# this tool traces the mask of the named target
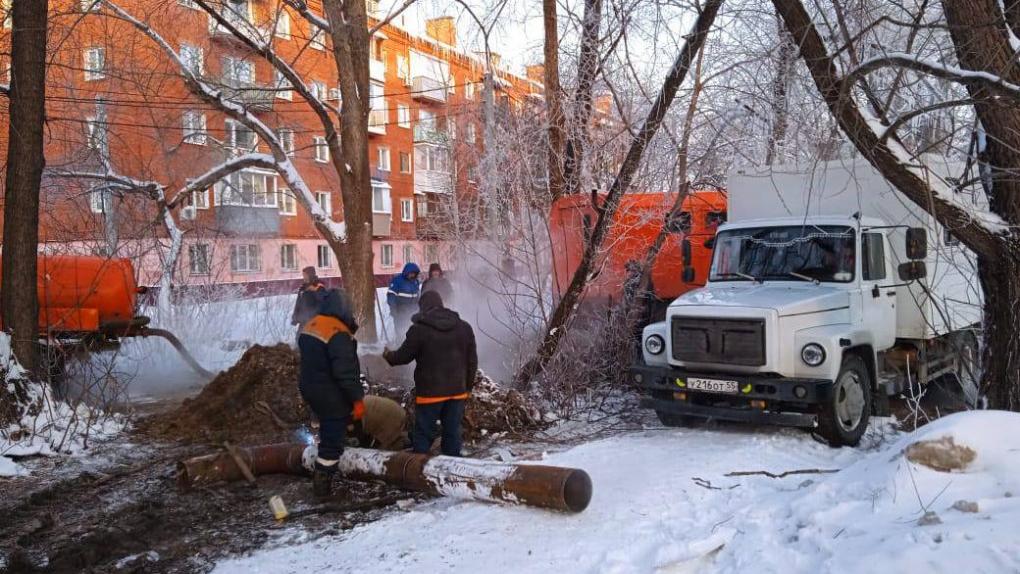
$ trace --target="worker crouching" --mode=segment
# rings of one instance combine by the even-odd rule
[[[462,443],[461,426],[466,401],[474,384],[478,363],[474,333],[470,325],[461,319],[457,313],[444,307],[442,298],[437,291],[428,291],[421,296],[419,304],[420,312],[412,317],[412,324],[401,347],[395,351],[385,350],[383,357],[390,365],[403,365],[415,361],[414,379],[415,383],[415,420],[412,432],[412,446],[415,453],[428,453],[436,436],[436,422],[440,422],[442,429],[441,451],[446,456],[460,456]]]
[[[320,424],[318,454],[313,473],[313,490],[316,496],[329,495],[333,477],[337,470],[339,459],[343,452],[347,427],[350,422],[359,420],[364,411],[363,390],[360,380],[360,366],[357,354],[357,343],[354,336],[358,326],[352,315],[350,306],[342,292],[334,289],[327,292],[319,308],[318,314],[305,323],[298,338],[300,354],[300,393],[318,419]]]

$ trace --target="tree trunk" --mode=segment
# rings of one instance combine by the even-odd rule
[[[585,152],[592,112],[593,88],[599,69],[600,36],[602,9],[602,0],[585,0],[585,8],[582,23],[582,34],[578,64],[578,83],[575,94],[570,129],[570,138],[566,146],[563,163],[564,194],[574,194],[580,192],[585,160]]]
[[[1020,303],[1020,252],[1003,249],[996,255],[978,257],[978,268],[985,299],[985,333],[983,386],[992,407],[1014,410],[1020,409],[1020,340],[1015,333],[1020,317],[1018,310]],[[968,91],[974,101],[978,118],[988,137],[983,156],[991,172],[992,185],[989,195],[990,209],[1011,224],[1020,223],[1020,183],[1015,175],[1020,166],[1020,112],[1014,102],[1005,103],[977,85],[967,85]],[[942,0],[959,63],[965,69],[982,71],[999,76],[1010,82],[1020,82],[1020,78],[1003,15],[996,0]]]
[[[559,49],[557,5],[556,0],[543,0],[544,50],[544,92],[549,126],[548,165],[549,192],[553,202],[563,193],[563,151],[565,135],[558,57]]]
[[[598,210],[599,215],[570,284],[557,305],[535,356],[522,367],[515,380],[518,386],[524,386],[542,371],[555,354],[594,270],[596,258],[619,206],[622,195],[629,187],[642,159],[645,149],[659,128],[669,108],[694,61],[695,56],[701,49],[723,0],[708,0],[703,8],[665,80],[659,94],[639,132],[635,135],[617,176],[604,201]]]
[[[365,3],[336,0],[324,0],[323,5],[330,24],[334,57],[340,80],[340,89],[344,104],[341,110],[341,146],[343,158],[338,158],[334,163],[340,178],[346,236],[346,242],[329,242],[336,253],[346,289],[350,295],[361,325],[359,339],[373,341],[377,338],[375,320],[376,295],[373,268],[371,175],[368,154],[368,117],[370,109],[369,76],[369,38]],[[323,233],[328,238],[332,235]]]
[[[33,371],[36,366],[36,347],[38,339],[37,261],[39,229],[39,204],[41,177],[45,162],[43,150],[43,130],[45,118],[45,94],[48,0],[13,2],[12,26],[10,111],[5,192],[0,308],[5,329],[12,333],[14,354],[24,367]]]

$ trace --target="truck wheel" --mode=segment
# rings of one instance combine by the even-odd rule
[[[827,403],[823,404],[819,416],[819,434],[833,446],[856,446],[867,428],[871,412],[872,388],[869,374],[864,360],[855,355],[848,355],[844,359]]]

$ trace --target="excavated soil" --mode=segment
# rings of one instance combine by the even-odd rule
[[[196,398],[186,400],[177,408],[167,413],[148,418],[139,425],[139,432],[163,439],[196,443],[219,443],[230,441],[239,444],[260,444],[294,439],[294,431],[301,427],[316,426],[298,391],[299,354],[288,345],[280,344],[272,347],[252,346],[241,358],[235,366],[217,376]],[[480,373],[465,410],[464,439],[469,444],[488,436],[503,434],[519,435],[544,428],[539,413],[520,392],[504,388]],[[382,375],[385,371],[374,356],[364,356],[362,362],[368,393],[393,398],[407,410],[407,429],[413,420],[413,388],[390,373],[375,380],[373,374]]]

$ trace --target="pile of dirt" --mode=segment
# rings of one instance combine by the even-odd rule
[[[140,426],[141,432],[166,439],[190,442],[221,442],[227,440],[242,444],[253,444],[292,439],[293,430],[309,423],[312,417],[298,391],[299,354],[285,343],[270,347],[257,345],[249,348],[234,366],[220,374],[204,388],[198,396],[184,401],[177,409],[145,419]]]
[[[480,371],[465,410],[464,425],[464,435],[466,440],[475,440],[487,436],[504,433],[514,435],[522,435],[548,427],[543,421],[539,409],[520,392],[500,385]]]

